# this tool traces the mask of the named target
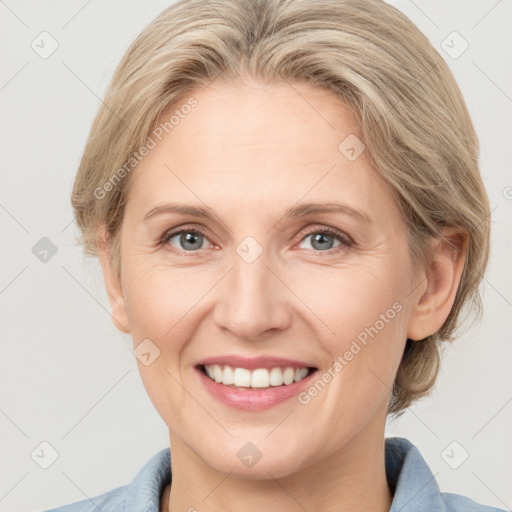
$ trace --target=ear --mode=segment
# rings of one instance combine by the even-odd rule
[[[111,308],[111,313],[112,321],[118,329],[124,333],[129,334],[131,331],[129,327],[130,323],[128,317],[120,277],[116,271],[111,252],[107,240],[106,230],[103,225],[98,231],[97,240],[98,255],[103,272],[107,294]]]
[[[418,276],[422,283],[414,297],[407,335],[410,340],[422,340],[438,331],[442,327],[452,308],[465,263],[468,236],[459,229],[455,228],[445,228],[440,237],[433,239],[430,248],[431,256],[424,271]]]

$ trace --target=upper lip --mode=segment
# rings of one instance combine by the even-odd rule
[[[252,358],[236,355],[225,355],[223,356],[216,356],[207,358],[197,363],[197,366],[214,365],[225,365],[236,368],[237,367],[251,369],[280,367],[283,368],[289,367],[296,368],[316,368],[307,362],[272,356],[261,356]]]

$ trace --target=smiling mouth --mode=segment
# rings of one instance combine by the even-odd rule
[[[311,367],[296,368],[284,366],[285,367],[259,368],[251,370],[246,368],[214,364],[212,365],[198,365],[197,368],[206,376],[213,381],[226,386],[234,388],[259,389],[265,389],[283,386],[288,386],[294,383],[299,382],[307,377],[317,370],[317,368]]]

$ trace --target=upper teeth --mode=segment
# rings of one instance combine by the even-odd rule
[[[219,383],[241,387],[245,387],[266,388],[270,386],[290,385],[294,382],[298,382],[307,376],[308,372],[308,368],[299,368],[295,369],[291,367],[281,368],[277,367],[269,369],[262,368],[251,370],[244,368],[235,368],[228,366],[221,367],[220,365],[215,364],[213,365],[205,365],[206,372],[209,377]]]

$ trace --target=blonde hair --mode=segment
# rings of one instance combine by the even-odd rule
[[[488,200],[478,169],[478,140],[462,96],[446,63],[416,26],[397,9],[379,0],[186,0],[181,0],[165,10],[143,30],[126,52],[115,72],[91,129],[73,189],[72,203],[87,255],[97,255],[98,228],[105,225],[114,262],[119,270],[119,233],[131,177],[141,148],[147,145],[149,136],[165,114],[215,79],[232,80],[247,77],[266,83],[302,81],[333,92],[354,112],[373,166],[385,179],[394,193],[408,227],[411,253],[416,263],[425,261],[428,240],[446,226],[455,226],[468,234],[465,265],[452,310],[441,329],[421,342],[408,340],[396,377],[388,412],[399,414],[415,400],[429,393],[438,374],[440,342],[452,340],[462,306],[469,302],[480,313],[479,283],[488,260],[490,220]]]

